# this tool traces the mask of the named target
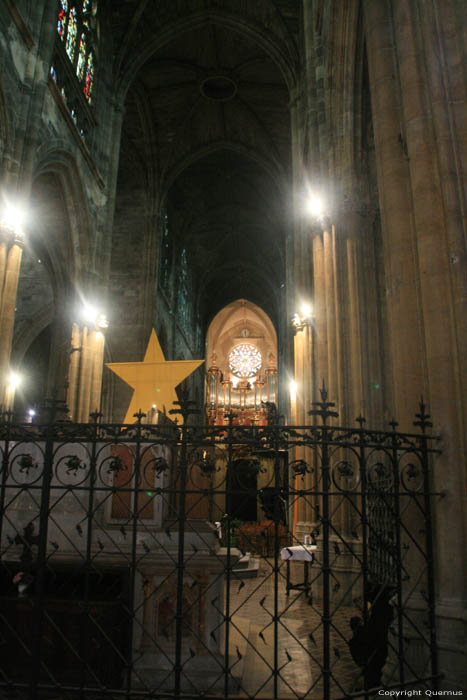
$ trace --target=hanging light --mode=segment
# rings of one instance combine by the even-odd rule
[[[26,216],[25,210],[19,206],[14,204],[5,198],[0,214],[0,227],[16,237],[22,238],[24,234],[23,228]]]
[[[321,198],[311,193],[307,201],[306,208],[309,213],[316,218],[321,218],[323,215],[323,211],[324,207],[323,202]]]
[[[295,332],[302,330],[307,326],[311,325],[314,316],[311,304],[306,302],[303,302],[300,307],[300,311],[295,313],[292,318],[292,325]]]
[[[8,377],[8,387],[13,390],[16,390],[21,383],[22,379],[21,375],[16,372],[10,372],[9,376]]]
[[[291,402],[295,402],[297,397],[297,383],[293,380],[291,380],[289,384],[289,390],[290,398]]]

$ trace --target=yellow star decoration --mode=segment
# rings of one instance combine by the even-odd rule
[[[146,412],[154,405],[161,411],[172,409],[172,403],[178,399],[175,388],[180,383],[202,364],[205,360],[183,361],[166,361],[155,332],[153,328],[143,362],[106,363],[107,367],[134,389],[133,395],[123,423],[135,423],[134,416],[139,410]],[[179,422],[183,422],[180,415]]]

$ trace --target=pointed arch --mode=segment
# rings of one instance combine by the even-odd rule
[[[54,178],[61,193],[67,219],[67,239],[63,242],[63,250],[66,251],[65,269],[61,269],[62,277],[71,278],[76,284],[82,280],[85,273],[92,265],[92,246],[91,229],[87,201],[76,160],[70,152],[64,148],[62,144],[52,142],[41,148],[33,176],[33,181],[37,183],[42,179],[49,177]]]

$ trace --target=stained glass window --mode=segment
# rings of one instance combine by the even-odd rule
[[[254,345],[245,343],[233,348],[229,354],[229,369],[234,375],[240,378],[250,378],[256,375],[260,370],[262,363],[262,357],[260,351]]]
[[[82,81],[84,77],[85,70],[86,64],[86,36],[84,32],[81,35],[79,49],[78,59],[76,73],[79,80]]]
[[[64,41],[65,39],[66,29],[68,6],[67,0],[61,0],[59,13],[58,18],[57,27],[57,31],[60,37]]]
[[[91,104],[96,67],[95,62],[96,56],[97,18],[97,0],[60,0],[57,24],[57,32],[64,44],[66,52],[73,66],[77,79],[76,89],[80,90],[90,104]],[[54,80],[61,86],[65,81],[65,75],[57,75],[57,69],[55,64]]]
[[[92,95],[94,78],[94,64],[92,51],[88,57],[85,79],[84,88],[83,87],[84,94],[87,100],[91,103],[92,99]]]
[[[164,210],[163,217],[163,227],[161,245],[161,256],[160,279],[161,286],[168,297],[170,294],[170,274],[172,265],[173,251],[173,243],[169,228],[169,222],[167,212]]]
[[[179,324],[189,341],[191,341],[192,325],[192,305],[190,302],[190,296],[191,281],[189,272],[187,251],[184,247],[181,252],[180,260],[180,264],[178,272],[178,285],[177,308],[177,316]]]
[[[73,62],[75,52],[75,48],[77,32],[77,28],[76,9],[72,8],[70,11],[68,21],[68,28],[66,42],[66,51],[69,57],[71,62]]]

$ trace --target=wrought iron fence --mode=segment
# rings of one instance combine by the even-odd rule
[[[337,415],[324,392],[311,411],[313,426],[239,426],[230,415],[226,426],[201,426],[189,424],[190,401],[181,406],[185,424],[146,425],[142,413],[134,425],[102,424],[96,414],[89,425],[55,422],[44,425],[16,425],[8,415],[0,425],[1,487],[0,696],[6,698],[276,698],[327,698],[370,697],[375,688],[436,687],[437,671],[431,522],[430,459],[435,452],[423,404],[413,434],[399,433],[395,422],[388,433],[367,429],[362,418],[351,429],[336,426]]]

